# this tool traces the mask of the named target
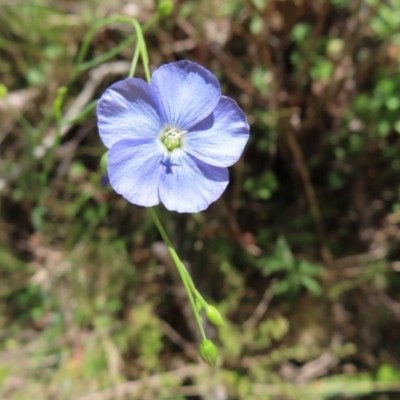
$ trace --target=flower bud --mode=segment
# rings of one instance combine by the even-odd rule
[[[218,326],[222,326],[224,325],[224,321],[221,315],[217,309],[217,308],[209,304],[206,310],[206,315],[209,321],[213,323],[214,325]]]
[[[100,170],[102,174],[107,174],[107,158],[108,152],[105,152],[102,156],[100,162]]]
[[[173,10],[174,6],[173,1],[171,0],[160,0],[158,4],[158,11],[161,16],[167,16],[171,14]]]
[[[200,356],[204,362],[213,367],[216,365],[218,354],[217,349],[213,342],[212,341],[208,339],[203,339],[199,347],[199,352]]]
[[[6,86],[5,85],[0,83],[0,98],[5,98],[7,96],[8,92],[8,90]]]
[[[107,186],[109,183],[109,179],[107,169],[107,158],[108,152],[105,152],[102,156],[100,162],[100,170],[102,175],[101,182],[103,188]]]

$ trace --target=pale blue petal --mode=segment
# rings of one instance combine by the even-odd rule
[[[212,114],[191,129],[193,130],[186,134],[185,139],[185,151],[208,164],[221,167],[227,167],[235,163],[240,157],[249,138],[249,126],[244,113],[238,106],[235,101],[222,95],[220,101],[213,114]]]
[[[213,202],[219,198],[227,186],[229,179],[229,174],[227,168],[221,168],[208,165],[187,154],[182,149],[176,149],[171,154],[169,158],[163,161],[165,169],[160,181],[159,193],[160,199],[167,209],[182,212],[194,213],[199,212],[205,209]]]
[[[115,143],[123,139],[147,139],[154,138],[158,136],[162,127],[158,100],[152,88],[145,81],[135,78],[128,78],[114,84],[107,89],[100,99],[97,108],[97,113],[99,133],[102,140],[106,147],[110,148]]]
[[[108,175],[110,184],[116,192],[120,194],[131,203],[142,206],[149,207],[156,205],[160,202],[158,193],[158,189],[160,178],[164,168],[161,164],[163,153],[157,140],[148,139],[146,140],[122,140],[114,144],[110,149],[108,155]]]
[[[221,93],[220,84],[213,74],[198,64],[186,60],[163,65],[154,72],[151,79],[151,85],[157,94],[163,109],[164,122],[175,126],[183,130],[189,130],[190,128],[213,112],[219,101]]]

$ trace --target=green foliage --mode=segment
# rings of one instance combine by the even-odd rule
[[[132,326],[128,328],[127,332],[128,336],[127,338],[129,346],[137,351],[139,356],[138,361],[141,366],[147,371],[152,371],[159,368],[159,354],[163,348],[161,327],[159,319],[153,315],[151,304],[145,304],[132,310],[131,318]]]
[[[257,261],[257,265],[264,275],[268,276],[276,273],[283,272],[283,276],[275,286],[273,291],[277,294],[290,294],[291,297],[296,297],[301,289],[305,288],[313,294],[317,296],[322,295],[322,289],[316,278],[321,275],[323,269],[320,265],[304,260],[296,260],[293,255],[285,239],[282,235],[278,240],[273,255],[262,257]]]
[[[0,83],[0,99],[6,97],[7,93],[8,95],[8,90],[6,86]]]
[[[160,0],[158,3],[158,10],[161,16],[167,16],[171,14],[173,10],[174,5],[172,0]]]
[[[400,17],[397,11],[400,6],[400,1],[394,0],[387,4],[381,4],[378,9],[377,15],[371,19],[371,26],[380,38],[386,38],[392,34],[398,27],[400,22]]]
[[[278,189],[278,183],[274,175],[271,171],[267,171],[257,179],[249,178],[244,182],[243,189],[250,194],[252,198],[266,200],[270,198],[274,192]]]
[[[116,3],[111,6],[99,0],[56,3],[43,0],[15,2],[6,0],[0,4],[0,393],[1,399],[77,399],[119,387],[132,388],[127,398],[187,399],[195,396],[212,398],[219,389],[230,399],[300,400],[355,398],[397,390],[400,379],[398,349],[398,233],[400,150],[400,64],[399,1],[244,1],[206,1],[202,0]],[[166,226],[197,282],[224,317],[224,326],[207,330],[220,353],[218,369],[210,371],[197,357],[197,345],[179,290],[165,260],[152,247],[159,238],[145,210],[129,205],[109,188],[102,188],[99,162],[104,150],[96,133],[94,112],[98,98],[106,86],[129,73],[113,74],[111,61],[131,61],[138,35],[125,18],[133,15],[144,22],[151,68],[171,60],[188,58],[203,64],[219,76],[223,93],[233,97],[247,113],[252,135],[242,160],[230,170],[231,182],[224,196],[204,213],[190,216],[159,211]],[[331,354],[338,361],[300,385],[295,380],[303,368],[308,371]],[[94,90],[74,116],[67,111],[94,80]],[[110,70],[96,82],[99,66]],[[136,76],[145,77],[139,62]],[[294,136],[297,152],[288,138]]]
[[[264,22],[262,18],[259,14],[254,14],[252,17],[250,24],[250,30],[252,34],[256,35],[261,34],[264,26]]]

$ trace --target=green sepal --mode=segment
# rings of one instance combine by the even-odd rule
[[[100,162],[100,169],[102,174],[107,174],[107,159],[108,151],[102,155]]]

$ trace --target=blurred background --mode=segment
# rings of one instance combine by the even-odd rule
[[[354,399],[375,400],[400,399],[400,0],[177,0],[173,3],[148,1],[0,0],[0,399],[109,400],[121,399],[290,400]],[[102,184],[98,161],[105,150],[98,136],[94,105],[107,86],[127,76],[136,40],[132,26],[112,19],[115,15],[137,18],[144,27],[152,71],[163,63],[184,59],[196,61],[218,76],[224,94],[233,97],[247,113],[252,135],[240,161],[230,169],[230,184],[222,197],[199,215],[179,214],[158,207],[158,213],[203,296],[220,310],[227,322],[223,328],[205,327],[210,338],[219,345],[220,367],[214,371],[200,361],[196,352],[199,339],[185,294],[167,252],[145,208],[133,206]],[[135,76],[144,78],[140,62]]]

